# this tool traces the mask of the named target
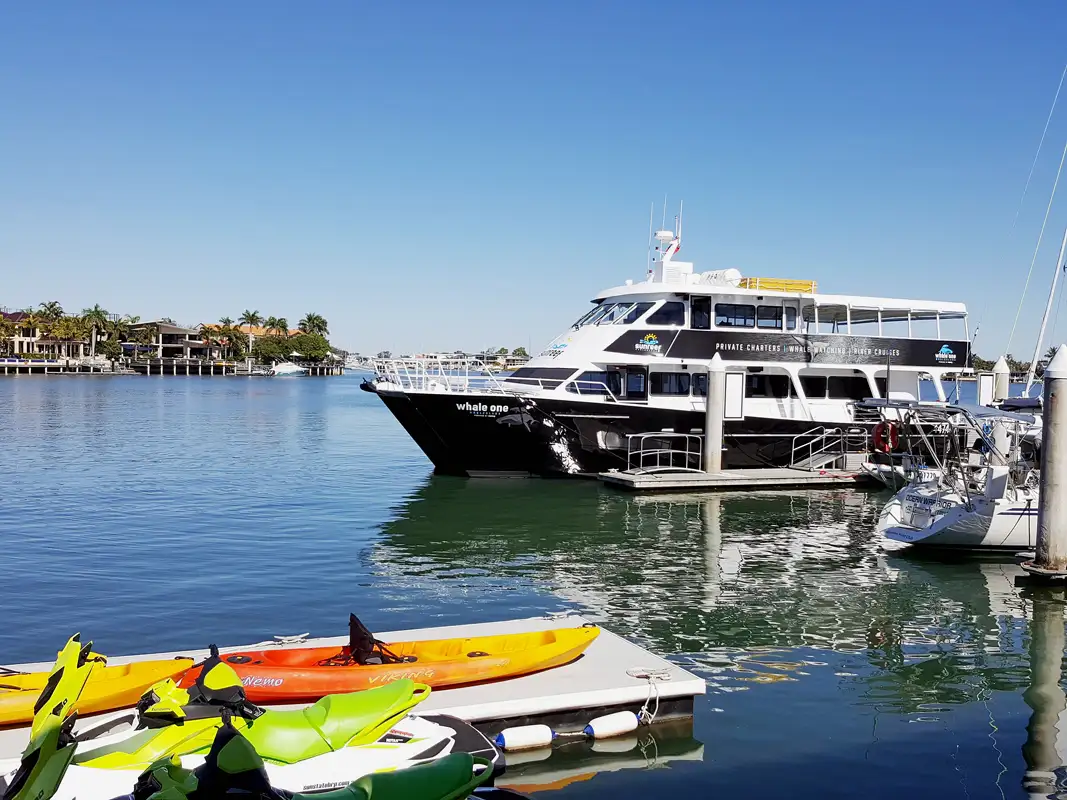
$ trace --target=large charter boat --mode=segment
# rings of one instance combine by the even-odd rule
[[[929,380],[938,399],[945,402],[944,376],[971,371],[966,307],[963,303],[820,294],[813,281],[744,277],[735,269],[696,273],[692,263],[675,260],[681,241],[672,231],[658,231],[657,258],[650,262],[646,278],[599,292],[592,307],[534,358],[510,375],[495,375],[481,363],[439,362],[416,359],[375,361],[375,378],[362,387],[377,394],[441,473],[469,476],[511,475],[566,476],[626,468],[633,435],[655,432],[700,433],[704,427],[708,363],[717,353],[731,372],[744,374],[743,406],[725,424],[724,467],[790,465],[805,442],[832,430],[867,436],[879,416],[855,407],[863,398],[919,399],[920,380]]]

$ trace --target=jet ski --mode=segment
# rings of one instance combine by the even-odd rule
[[[273,786],[266,765],[251,743],[227,720],[218,730],[203,764],[192,770],[185,768],[178,759],[165,759],[155,763],[139,776],[127,800],[209,800],[238,795],[247,800],[394,800],[461,800],[491,778],[493,771],[489,762],[466,753],[455,753],[435,762],[397,771],[367,775],[339,788],[323,791],[317,785],[313,794],[295,793]]]
[[[220,660],[217,648],[212,647],[212,656],[205,661],[190,689],[183,689],[167,678],[148,691],[133,711],[78,734],[79,750],[74,763],[81,766],[106,769],[144,769],[159,758],[207,753],[225,712],[231,714],[235,727],[242,732],[266,761],[276,764],[291,764],[351,747],[388,740],[391,729],[406,718],[411,710],[430,695],[429,687],[409,681],[399,681],[368,691],[324,697],[308,708],[293,711],[267,710],[246,701],[242,682],[229,665]],[[124,730],[108,733],[117,727]]]
[[[74,754],[74,739],[70,732],[77,719],[76,703],[98,658],[92,652],[92,643],[81,646],[79,634],[75,634],[58,654],[56,662],[44,683],[44,687],[33,706],[34,714],[30,732],[30,740],[17,767],[12,771],[0,778],[0,800],[45,800],[53,795]]]

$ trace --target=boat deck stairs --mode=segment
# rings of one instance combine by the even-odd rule
[[[862,429],[828,428],[820,426],[793,438],[789,465],[707,471],[703,469],[704,436],[700,432],[680,433],[664,431],[635,434],[628,436],[627,469],[599,473],[598,478],[605,484],[631,491],[667,491],[732,490],[865,484],[871,483],[871,476],[861,468],[868,455],[866,434]]]

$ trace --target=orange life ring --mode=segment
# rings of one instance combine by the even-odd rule
[[[886,453],[894,451],[897,447],[899,443],[899,430],[896,423],[889,421],[881,421],[875,427],[873,433],[873,445],[875,450],[879,452]]]

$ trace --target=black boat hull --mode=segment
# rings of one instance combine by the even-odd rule
[[[704,424],[704,411],[684,411],[620,403],[540,397],[535,399],[489,394],[444,392],[438,393],[410,393],[380,389],[377,394],[434,465],[436,473],[474,477],[488,476],[543,477],[582,476],[627,467],[627,435],[664,431],[699,434]],[[842,428],[841,423],[750,417],[725,423],[724,468],[787,466],[794,460],[797,446],[816,438],[810,432],[821,425]],[[866,442],[872,423],[849,423],[846,427],[854,441]],[[674,466],[700,467],[694,456],[687,465],[683,456],[675,456]],[[678,439],[669,444],[684,446]]]

